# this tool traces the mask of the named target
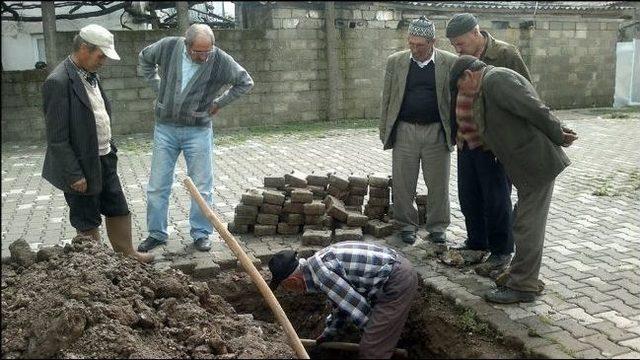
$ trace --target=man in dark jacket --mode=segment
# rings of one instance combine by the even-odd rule
[[[555,178],[571,163],[560,146],[569,147],[577,138],[576,133],[562,125],[541,100],[530,82],[521,75],[511,69],[489,66],[472,56],[464,55],[457,59],[452,68],[450,76],[452,86],[457,85],[459,94],[455,106],[455,115],[478,125],[480,137],[501,163],[518,191],[518,207],[513,226],[515,256],[498,288],[484,295],[488,301],[501,303],[532,302],[539,291],[539,278],[546,224]],[[467,101],[472,102],[471,110],[465,110]]]
[[[117,150],[111,140],[111,111],[109,101],[105,96],[96,72],[104,63],[107,57],[114,60],[121,59],[115,51],[113,36],[109,31],[98,25],[92,24],[82,28],[73,40],[73,53],[58,65],[46,79],[42,87],[44,114],[46,125],[47,148],[43,168],[42,176],[58,189],[62,190],[70,210],[70,222],[79,234],[89,236],[100,242],[99,228],[101,221],[101,214],[105,215],[108,238],[115,251],[130,255],[145,263],[153,261],[153,255],[137,253],[132,246],[131,225],[131,216],[117,172]]]
[[[485,143],[471,144],[463,138],[470,137],[468,129],[461,129],[452,113],[453,135],[456,139],[458,160],[458,195],[467,231],[467,238],[462,249],[477,250],[489,250],[491,254],[485,263],[475,268],[479,275],[489,276],[503,270],[508,264],[514,249],[513,236],[511,230],[512,213],[511,194],[511,183],[507,176],[503,165],[487,147]],[[531,82],[529,71],[515,46],[493,38],[488,32],[480,30],[476,17],[470,13],[455,14],[447,25],[446,35],[459,55],[473,55],[488,65],[510,68]],[[456,91],[455,87],[451,90]]]

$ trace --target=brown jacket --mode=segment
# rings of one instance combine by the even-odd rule
[[[504,166],[508,175],[518,189],[530,188],[546,184],[553,180],[569,165],[570,161],[560,146],[563,142],[563,133],[561,123],[540,99],[533,86],[521,75],[511,69],[489,66],[484,71],[480,95],[474,105],[474,113],[478,122],[483,124],[483,139]]]
[[[487,31],[481,31],[482,35],[487,38],[487,44],[484,52],[481,56],[480,59],[488,65],[492,65],[498,67],[503,67],[511,69],[517,72],[531,82],[531,77],[529,71],[516,47],[508,43],[494,38]]]
[[[392,148],[395,140],[395,127],[397,123],[397,119],[403,100],[407,77],[411,63],[410,50],[404,50],[393,54],[387,59],[382,98],[381,111],[379,126],[380,138],[383,144],[383,149],[388,149]],[[451,67],[456,60],[457,56],[449,52],[442,50],[436,48],[434,57],[436,82],[436,94],[441,120],[447,140],[447,146],[450,151],[454,150],[451,140],[451,128],[449,116],[450,112],[449,107],[450,103],[449,78]]]

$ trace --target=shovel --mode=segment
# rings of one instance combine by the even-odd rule
[[[346,342],[324,342],[317,345],[316,340],[308,339],[300,339],[303,345],[308,348],[317,346],[321,348],[328,349],[342,350],[346,351],[357,352],[359,351],[359,344]],[[408,358],[408,353],[406,349],[401,349],[395,348],[392,356],[403,358]]]
[[[242,249],[233,235],[228,230],[218,216],[211,210],[202,197],[190,178],[186,177],[183,182],[192,197],[198,204],[201,209],[208,219],[214,226],[216,230],[236,256],[245,270],[251,278],[264,298],[287,335],[291,346],[300,359],[310,359],[306,351],[296,332],[276,298],[250,259]]]

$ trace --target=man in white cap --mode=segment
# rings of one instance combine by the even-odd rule
[[[111,114],[110,104],[105,95],[96,72],[104,63],[107,57],[114,60],[120,59],[114,47],[114,36],[106,29],[98,25],[92,24],[82,28],[73,40],[72,53],[53,70],[43,84],[43,106],[46,125],[47,148],[43,166],[42,176],[58,189],[62,190],[70,210],[70,222],[79,234],[92,237],[95,241],[100,242],[99,227],[101,223],[101,214],[105,216],[108,237],[115,251],[132,256],[145,264],[154,260],[152,255],[139,253],[133,249],[131,231],[131,216],[117,172],[117,150],[112,141],[110,128]]]
[[[450,110],[449,71],[456,58],[454,54],[435,48],[435,29],[433,23],[423,16],[410,24],[408,31],[408,43],[410,50],[397,52],[388,57],[386,66],[379,129],[384,150],[393,148],[392,161],[394,217],[401,226],[400,238],[406,243],[411,244],[415,243],[418,220],[418,214],[414,203],[419,172],[422,165],[424,180],[428,189],[427,202],[426,227],[429,241],[436,243],[446,243],[446,230],[450,223],[449,180],[450,168],[450,153],[453,149],[450,133],[451,127],[449,123]]]

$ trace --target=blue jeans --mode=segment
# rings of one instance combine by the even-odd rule
[[[213,196],[213,131],[211,127],[180,126],[169,124],[155,123],[154,140],[150,179],[147,190],[147,221],[149,236],[161,241],[166,241],[168,237],[167,224],[169,199],[175,174],[174,173],[176,161],[181,151],[184,153],[188,174],[209,206],[212,206]],[[200,209],[196,201],[192,199],[189,218],[191,229],[190,233],[194,241],[200,238],[209,236],[213,231],[213,226]]]

